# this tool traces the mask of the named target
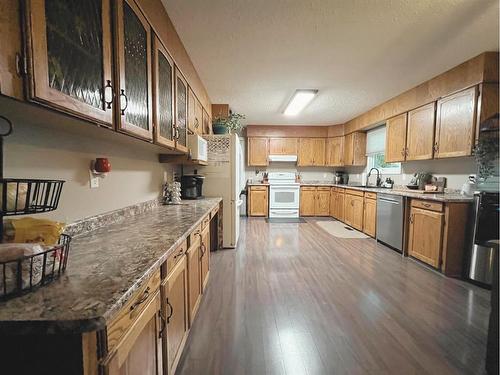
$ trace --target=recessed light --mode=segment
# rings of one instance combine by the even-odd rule
[[[299,114],[312,100],[319,91],[315,89],[298,89],[294,94],[287,105],[284,114],[288,116],[291,116]]]

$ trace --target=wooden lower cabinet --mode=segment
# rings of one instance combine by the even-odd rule
[[[202,294],[201,275],[201,255],[200,247],[201,243],[200,239],[200,235],[194,235],[192,237],[194,241],[190,246],[186,253],[187,259],[188,281],[188,302],[189,322],[190,326],[192,325],[198,309]]]
[[[268,186],[250,186],[249,190],[248,205],[249,209],[248,210],[248,216],[261,216],[265,217],[268,216],[268,208],[269,204],[268,199]]]
[[[330,216],[340,221],[344,221],[344,189],[340,188],[333,187],[331,191],[330,208]]]
[[[161,286],[162,300],[162,304],[161,308],[166,320],[166,335],[164,335],[163,348],[164,359],[168,374],[174,374],[186,340],[188,331],[188,290],[187,286],[188,280],[187,274],[186,257],[184,257],[177,264],[168,276]]]
[[[105,363],[103,367],[105,375],[133,375],[137,374],[152,375],[159,375],[163,373],[162,366],[162,338],[165,334],[160,318],[160,293],[157,291],[119,343],[113,353]]]
[[[443,230],[444,214],[440,212],[436,212],[415,207],[411,207],[409,223],[408,255],[418,259],[436,268],[440,265],[441,248],[443,237]]]
[[[348,225],[360,231],[364,230],[363,229],[363,225],[364,209],[363,211],[364,203],[363,192],[350,193],[351,192],[346,191],[344,201],[344,222]],[[361,195],[357,194],[361,193]]]
[[[300,190],[300,216],[330,216],[330,187],[320,186],[322,187],[307,186],[303,186]]]
[[[376,213],[377,205],[376,194],[372,193],[365,193],[364,202],[363,232],[371,237],[375,237],[376,233]]]
[[[200,256],[201,262],[200,260],[201,274],[201,287],[203,292],[205,291],[208,280],[210,269],[210,227],[207,225],[202,231],[201,235]]]

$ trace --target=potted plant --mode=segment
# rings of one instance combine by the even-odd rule
[[[245,117],[244,115],[236,113],[230,112],[229,117],[216,117],[212,124],[213,134],[225,134],[229,132],[238,132],[243,126],[241,122]]]

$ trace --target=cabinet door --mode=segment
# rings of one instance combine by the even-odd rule
[[[109,0],[90,0],[86,1],[70,0],[31,0],[29,4],[28,20],[30,49],[31,53],[30,70],[31,74],[29,83],[30,89],[28,94],[30,99],[89,120],[96,121],[111,128],[113,120],[113,82],[111,66],[111,13]]]
[[[443,232],[444,214],[442,213],[412,207],[410,213],[409,237],[408,246],[408,254],[438,269],[440,262],[441,252]]]
[[[200,135],[203,134],[203,108],[200,101],[196,98],[195,103],[195,132]]]
[[[210,269],[210,230],[209,232],[210,227],[208,224],[203,230],[201,234],[200,252],[201,262],[201,281],[202,291],[205,292],[208,280]]]
[[[372,237],[375,237],[376,231],[376,199],[370,199],[364,198],[364,213],[363,228],[363,232],[367,234]]]
[[[315,216],[329,216],[330,210],[330,188],[321,187],[317,187],[317,191],[315,203]]]
[[[367,158],[366,157],[366,133],[360,132],[354,132],[353,135],[353,140],[352,142],[353,146],[352,155],[353,161],[352,165],[359,166],[365,166]]]
[[[212,121],[210,117],[207,112],[203,108],[203,115],[202,113],[203,123],[203,134],[211,134],[212,132]]]
[[[343,166],[344,151],[343,148],[343,137],[336,137],[332,138],[328,138],[326,142],[326,148],[325,165],[330,166]]]
[[[187,140],[187,132],[188,110],[188,88],[187,81],[177,67],[175,67],[175,114],[176,148],[180,151],[188,153]]]
[[[353,153],[353,145],[354,137],[353,133],[344,136],[344,165],[348,166],[353,165],[354,160]]]
[[[162,296],[162,310],[166,319],[166,327],[167,333],[163,342],[164,348],[164,358],[166,357],[166,363],[168,367],[168,374],[174,374],[187,336],[188,324],[188,315],[187,308],[188,304],[187,297],[187,275],[186,258],[184,255],[182,260],[178,262],[168,277],[161,286]]]
[[[288,155],[297,155],[298,149],[298,139],[296,138],[284,138],[283,147],[283,151],[282,149],[283,154]]]
[[[188,130],[192,133],[196,133],[196,127],[197,129],[200,125],[201,124],[196,124],[195,117],[195,106],[196,98],[193,91],[192,91],[190,87],[188,89]]]
[[[330,201],[329,214],[330,216],[335,218],[336,216],[336,202],[337,198],[336,193],[337,195],[335,188],[331,188],[330,195]]]
[[[175,148],[174,131],[174,62],[159,39],[155,36],[153,42],[153,95],[154,93],[153,110],[154,136],[155,143],[166,146],[171,148]]]
[[[268,214],[268,191],[267,187],[263,186],[257,187],[250,187],[250,194],[249,205],[250,203],[249,212],[249,216],[262,216],[266,217]]]
[[[389,163],[392,162],[398,162],[405,161],[406,154],[407,114],[403,112],[403,114],[391,118],[386,121],[386,130],[385,153],[385,162]]]
[[[352,226],[361,232],[363,229],[364,207],[364,201],[363,197],[356,196],[354,197],[353,197],[351,201],[353,202],[352,207],[353,207],[352,218]]]
[[[310,138],[303,138],[299,140],[298,160],[297,164],[300,166],[310,166],[314,165],[314,139]]]
[[[336,205],[337,209],[336,214],[336,219],[340,221],[344,221],[344,211],[345,203],[344,205],[345,194],[342,192],[337,192],[336,195]]]
[[[297,155],[298,143],[298,138],[269,138],[269,154],[274,155]]]
[[[201,287],[201,272],[200,249],[200,235],[192,236],[194,240],[187,252],[186,251],[187,261],[188,289],[188,301],[189,323],[192,326],[196,313],[197,313],[202,292]]]
[[[312,187],[301,187],[300,192],[300,216],[314,216],[316,207],[315,208],[316,192],[316,188]]]
[[[313,158],[312,165],[317,166],[324,166],[325,164],[325,159],[326,151],[325,153],[326,143],[326,139],[324,138],[314,138],[312,141],[312,152]]]
[[[268,158],[269,140],[266,138],[261,138],[255,137],[257,138],[250,137],[248,140],[248,166],[268,166]]]
[[[353,226],[353,218],[354,210],[353,205],[352,196],[348,194],[344,194],[344,223],[350,226]]]
[[[432,159],[433,155],[434,136],[435,128],[435,103],[431,103],[429,104],[408,112],[407,141],[406,160],[423,160]]]
[[[114,352],[109,359],[104,362],[104,372],[108,375],[134,375],[138,374],[151,375],[158,375],[162,374],[162,336],[166,336],[160,320],[160,294],[157,292],[135,321],[123,338],[118,344]]]
[[[149,140],[153,139],[152,120],[152,95],[151,28],[144,15],[133,0],[117,0],[116,5],[116,25],[117,51],[115,62],[118,73],[118,91],[116,95],[118,109],[117,113],[117,129],[124,132]]]
[[[17,0],[0,1],[0,23],[2,26],[2,32],[0,32],[0,43],[2,50],[0,54],[0,94],[16,98],[20,100],[24,100],[23,89],[23,78],[21,74],[18,74],[18,66],[17,61],[21,58],[22,46],[22,35],[20,15],[20,8],[21,2]]]
[[[435,153],[435,158],[442,158],[464,156],[468,156],[472,154],[472,148],[474,144],[475,125],[477,102],[477,86],[470,88],[439,100],[437,104],[436,136]]]

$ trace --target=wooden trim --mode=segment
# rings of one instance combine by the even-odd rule
[[[281,138],[324,138],[343,135],[343,125],[323,126],[292,126],[270,125],[248,125],[246,128],[246,137],[258,137]],[[334,130],[335,127],[338,127],[338,130]]]
[[[442,265],[441,270],[446,276],[453,277],[462,277],[464,262],[464,256],[467,237],[467,228],[469,213],[471,206],[469,203],[450,203],[445,205],[445,228],[442,246]]]
[[[431,79],[420,84],[381,104],[345,123],[345,134],[361,130],[365,130],[377,124],[383,123],[387,119],[434,101],[462,90],[484,82],[498,82],[498,64],[499,56],[498,52],[485,52]]]
[[[97,341],[97,334],[94,330],[93,332],[86,332],[82,334],[82,351],[83,373],[85,375],[97,375],[99,366],[98,362],[97,349],[98,346]]]
[[[163,44],[156,34],[154,34],[153,41],[153,99],[154,103],[153,118],[154,143],[174,149],[175,145],[174,135],[175,131],[174,123],[175,115],[175,108],[174,104],[175,98],[174,86],[175,66],[174,61]],[[171,66],[171,96],[172,100],[171,104],[172,122],[172,138],[170,139],[161,136],[159,128],[159,119],[160,115],[159,102],[159,56],[160,52]]]
[[[110,109],[103,103],[102,109],[99,109],[54,89],[49,86],[48,75],[47,39],[46,30],[45,7],[45,0],[31,0],[27,2],[27,31],[29,44],[28,47],[30,59],[30,74],[28,96],[31,101],[37,102],[86,120],[96,121],[105,126],[112,127],[113,123],[113,103]],[[102,0],[102,29],[103,35],[102,39],[103,49],[103,80],[102,84],[104,88],[108,80],[112,83],[111,50],[111,13],[109,0]]]
[[[115,19],[116,28],[115,39],[116,53],[115,62],[117,73],[117,89],[115,93],[116,119],[116,130],[124,132],[134,136],[148,140],[153,140],[152,86],[152,66],[151,26],[139,7],[133,0],[117,0],[116,4]],[[132,9],[142,24],[146,32],[147,44],[147,64],[148,118],[148,129],[143,129],[133,124],[126,121],[126,112],[122,115],[120,110],[121,106],[121,89],[127,95],[125,71],[124,25],[124,14],[123,10],[125,3]]]

